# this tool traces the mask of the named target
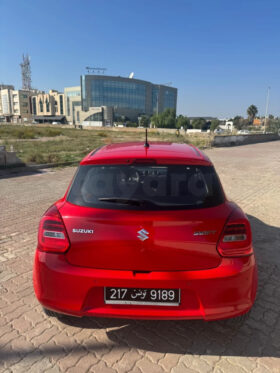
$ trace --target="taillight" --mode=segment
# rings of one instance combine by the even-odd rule
[[[245,224],[230,224],[225,227],[223,238],[223,242],[230,242],[245,241],[247,237]]]
[[[218,250],[221,255],[225,257],[230,257],[247,256],[253,253],[252,241],[252,237],[251,230],[249,222],[241,210],[237,209],[230,217],[223,231],[218,244]]]
[[[38,236],[38,249],[43,251],[50,252],[62,253],[66,251],[69,247],[69,242],[66,230],[62,218],[57,208],[54,204],[53,206],[49,208],[43,216],[40,222]]]

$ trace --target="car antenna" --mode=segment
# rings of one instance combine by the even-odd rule
[[[145,134],[145,142],[144,147],[148,148],[150,146],[148,142],[148,131],[146,127]]]

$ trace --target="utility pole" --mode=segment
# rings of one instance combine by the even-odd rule
[[[266,133],[267,124],[268,110],[269,104],[270,88],[271,88],[270,85],[267,89],[266,105],[265,120],[264,133]]]

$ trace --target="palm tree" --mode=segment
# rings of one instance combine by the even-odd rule
[[[247,113],[249,118],[251,122],[252,124],[253,122],[255,117],[258,112],[258,108],[254,105],[250,105],[247,110]]]

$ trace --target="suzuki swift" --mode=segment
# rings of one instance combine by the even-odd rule
[[[197,319],[212,320],[236,317],[247,314],[255,300],[257,285],[257,272],[252,243],[251,229],[247,217],[235,203],[227,199],[213,165],[207,156],[192,145],[155,142],[151,143],[137,142],[107,145],[92,152],[83,159],[64,197],[52,205],[40,220],[33,279],[36,296],[48,315],[67,314],[77,316],[90,316],[151,319]]]

